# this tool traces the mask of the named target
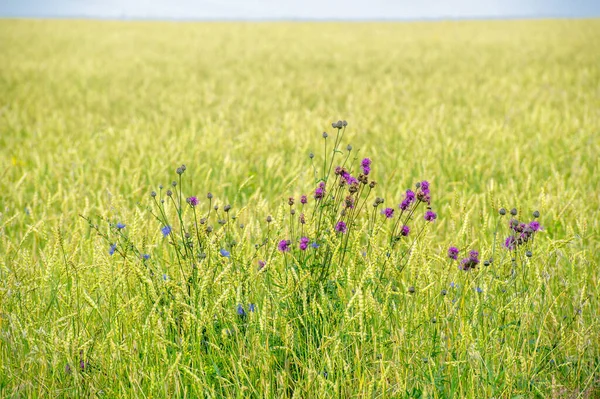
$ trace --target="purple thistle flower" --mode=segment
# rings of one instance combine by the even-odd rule
[[[516,240],[514,236],[508,236],[505,241],[504,243],[504,247],[510,250],[514,250],[516,247]]]
[[[224,249],[220,249],[220,251],[219,251],[221,256],[228,258],[230,257],[230,252],[228,252],[228,251]]]
[[[406,195],[404,199],[400,205],[399,208],[404,211],[404,210],[408,209],[415,199],[415,193],[410,190],[406,190]]]
[[[448,256],[450,259],[457,260],[459,251],[459,249],[455,247],[450,247],[448,250]]]
[[[317,200],[323,199],[325,195],[325,184],[324,182],[320,182],[317,188],[315,189],[314,198]]]
[[[343,234],[347,232],[347,226],[345,222],[343,221],[339,221],[335,226],[335,231]]]
[[[358,180],[347,172],[348,171],[343,170],[341,173],[341,177],[345,180],[348,185],[358,184]]]
[[[421,190],[424,191],[428,192],[429,190],[429,182],[427,181],[422,181],[420,185]]]
[[[368,175],[370,173],[371,169],[371,160],[368,158],[364,158],[361,163],[362,168],[363,172],[364,175]]]
[[[301,237],[300,239],[299,248],[303,251],[305,251],[307,248],[310,241],[309,238],[305,237]]]
[[[427,221],[432,221],[436,219],[437,217],[436,213],[428,209],[424,216],[424,219]]]
[[[266,263],[264,260],[259,260],[258,263],[258,271],[262,270],[265,267]]]
[[[116,244],[111,244],[108,252],[111,256],[115,253],[117,246]]]
[[[306,204],[307,202],[307,197],[306,195],[302,195],[300,198],[300,203],[302,204]]]
[[[404,211],[404,210],[408,209],[411,203],[411,201],[405,198],[401,203],[399,206],[400,209]]]
[[[430,204],[431,200],[431,198],[429,190],[420,190],[417,195],[418,200],[422,202],[426,202],[426,203]]]
[[[469,258],[473,260],[478,260],[479,254],[480,253],[476,250],[471,250],[469,253]]]
[[[162,228],[161,227],[161,231],[164,237],[168,236],[171,232],[172,230],[171,226],[167,225]]]
[[[401,230],[400,232],[402,236],[408,236],[410,232],[410,230],[409,226],[405,225],[401,228]]]
[[[278,250],[282,252],[288,252],[290,249],[290,242],[287,240],[281,240],[278,245]]]
[[[541,227],[538,221],[535,220],[529,223],[529,228],[534,232],[540,231]]]
[[[126,227],[126,225],[120,222],[119,222],[116,224],[116,228],[120,230]]]
[[[395,209],[387,207],[389,208],[385,208],[381,213],[386,216],[385,217],[389,219],[393,217],[394,213],[394,210]]]
[[[186,198],[187,203],[192,207],[194,207],[198,205],[198,198],[194,196],[193,196]]]
[[[468,271],[472,269],[475,269],[478,264],[480,263],[478,251],[474,250],[469,251],[469,257],[467,258],[462,259],[459,266],[459,269],[466,271]]]

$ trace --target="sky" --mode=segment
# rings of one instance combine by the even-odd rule
[[[219,0],[41,0],[0,0],[0,17],[48,17],[71,18],[130,19],[235,20],[408,20],[493,18],[600,17],[600,0],[385,0]]]

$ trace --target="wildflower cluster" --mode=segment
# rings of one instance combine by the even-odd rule
[[[504,240],[504,247],[509,250],[515,250],[519,247],[533,241],[536,232],[538,232],[541,228],[539,222],[535,218],[539,217],[539,212],[535,211],[534,214],[534,219],[528,223],[521,222],[515,218],[511,218],[509,222],[509,227],[511,234]]]

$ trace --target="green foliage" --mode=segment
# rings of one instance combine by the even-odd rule
[[[600,249],[598,135],[600,128],[600,71],[597,60],[598,20],[329,24],[260,23],[256,24],[0,20],[0,396],[5,397],[506,397],[596,397],[600,391],[599,260]],[[299,262],[298,233],[291,237],[289,197],[314,192],[316,180],[309,152],[321,172],[324,123],[342,117],[350,121],[340,151],[352,140],[354,157],[373,159],[371,178],[379,181],[368,200],[379,197],[396,210],[406,190],[424,178],[432,183],[432,206],[439,216],[413,246],[399,245],[386,266],[393,222],[372,210],[353,224],[345,244],[333,233],[319,238],[336,249],[318,262]],[[498,208],[517,208],[523,222],[538,208],[543,231],[536,233],[531,259],[521,247],[516,256],[502,248],[509,216],[499,217]],[[176,165],[186,164],[184,192],[177,192],[163,219],[149,194],[161,184],[169,188]],[[465,274],[445,255],[450,244],[495,261]],[[200,218],[217,203],[211,234],[198,227]],[[178,200],[194,194],[201,200],[196,221],[194,210]],[[290,238],[293,252],[277,253],[277,241]],[[330,230],[340,213],[323,211]],[[318,239],[319,228],[309,222],[310,239]],[[160,229],[168,222],[175,230],[165,238]],[[334,266],[314,275],[315,264]],[[198,244],[186,247],[186,231]],[[225,204],[234,206],[225,219],[222,213]],[[216,194],[209,206],[205,196],[210,191]],[[328,127],[331,143],[337,132]]]

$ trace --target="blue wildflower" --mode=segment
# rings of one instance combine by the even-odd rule
[[[117,247],[116,244],[111,244],[108,253],[112,256],[116,250]]]
[[[478,293],[482,293],[483,291],[483,289],[479,287],[476,287],[476,292]]]
[[[248,307],[249,312],[255,312],[256,309],[255,304],[251,303],[250,303]]]
[[[168,280],[168,278],[166,274],[163,274],[163,280],[166,281]]]
[[[120,222],[119,222],[116,224],[116,228],[120,230],[126,227],[126,225]]]
[[[317,242],[313,242],[311,245],[311,247],[315,249],[319,248],[319,244]]]
[[[148,254],[143,254],[142,257],[145,261],[146,260],[150,259],[151,256]]]
[[[229,258],[230,256],[230,252],[228,252],[228,251],[224,249],[220,249],[220,251],[219,251],[221,256]]]
[[[242,305],[240,304],[238,304],[237,308],[237,312],[238,316],[243,317],[246,315],[245,311]]]
[[[455,288],[455,283],[453,282],[451,282],[450,285],[451,288]]]
[[[167,225],[161,229],[161,231],[164,237],[168,236],[171,232],[172,230],[171,226]]]

